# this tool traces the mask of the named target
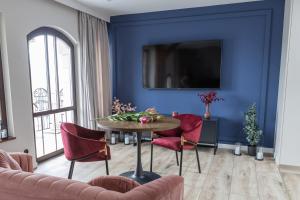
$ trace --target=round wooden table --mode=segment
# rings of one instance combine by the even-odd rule
[[[137,132],[137,162],[135,171],[129,171],[121,174],[121,175],[132,179],[142,184],[152,181],[156,179],[160,178],[160,175],[152,172],[147,171],[143,171],[141,157],[141,145],[142,133],[146,131],[159,131],[168,130],[176,128],[180,126],[180,121],[174,118],[168,117],[164,117],[158,121],[151,123],[146,124],[142,124],[137,122],[127,121],[113,121],[106,119],[98,119],[97,122],[99,128],[112,131],[133,132]]]

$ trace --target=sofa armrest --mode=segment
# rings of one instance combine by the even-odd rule
[[[135,188],[136,187],[140,186],[140,184],[132,180],[125,177],[117,176],[104,176],[102,177],[98,177],[88,182],[89,185],[96,186],[104,188],[108,190],[114,191],[122,193],[125,193]]]
[[[15,160],[16,160],[22,169],[23,171],[28,172],[33,172],[33,167],[32,156],[28,154],[24,153],[9,153],[10,156]]]
[[[183,177],[179,176],[166,176],[135,188],[130,191],[126,193],[124,197],[130,199],[157,200],[183,200],[184,192],[184,181]],[[130,198],[133,197],[135,198]]]

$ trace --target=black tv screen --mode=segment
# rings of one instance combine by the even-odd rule
[[[208,40],[206,41],[182,42],[167,44],[148,45],[143,47],[143,84],[144,88],[220,88],[220,78],[221,56],[221,40]]]

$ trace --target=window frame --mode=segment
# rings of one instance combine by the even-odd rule
[[[47,79],[49,102],[49,110],[47,111],[35,112],[32,108],[33,117],[41,117],[39,116],[54,114],[59,112],[74,111],[74,120],[76,123],[77,119],[77,112],[76,91],[76,83],[75,78],[76,80],[75,71],[75,58],[74,45],[67,36],[60,32],[55,29],[48,27],[41,27],[28,34],[27,39],[27,43],[29,44],[29,41],[35,37],[42,35],[46,36],[45,39],[46,57],[48,57],[48,44],[46,43],[47,37],[47,35],[52,35],[56,38],[58,38],[66,42],[71,49],[71,54],[72,64],[71,68],[72,72],[72,81],[73,89],[72,87],[73,99],[73,106],[60,108],[56,109],[52,109],[51,94],[50,94],[49,67],[49,61],[47,60]],[[33,99],[32,96],[32,87],[31,74],[31,70],[29,54],[29,45],[28,46],[28,58],[30,74],[30,82],[31,96],[31,100]],[[58,78],[56,79],[59,79],[58,69],[57,62],[57,57],[56,59],[56,71]],[[56,84],[59,88],[58,80]],[[60,103],[59,98],[59,94],[58,97],[58,103]]]
[[[73,115],[74,123],[78,122],[77,121],[77,111],[76,78],[76,73],[75,50],[75,46],[71,40],[65,35],[59,31],[53,28],[49,27],[40,27],[27,35],[27,40],[28,62],[29,68],[30,86],[31,102],[31,106],[33,118],[33,125],[34,135],[35,149],[36,147],[35,125],[34,118],[41,117],[62,112],[73,111]],[[60,98],[58,94],[58,109],[52,109],[52,104],[51,99],[49,67],[48,52],[48,42],[47,36],[49,35],[54,36],[54,40],[56,44],[56,38],[58,38],[65,42],[69,46],[71,50],[71,60],[72,64],[71,66],[72,90],[73,94],[72,96],[73,100],[73,104],[72,106],[60,108]],[[46,111],[34,112],[33,105],[32,79],[31,74],[30,56],[29,45],[30,40],[38,36],[45,36],[45,49],[46,49],[45,53],[47,76],[47,87],[49,102],[49,109]],[[59,149],[55,151],[48,154],[44,154],[44,155],[40,157],[36,157],[37,162],[41,162],[48,159],[60,154],[63,153],[63,149]],[[59,87],[59,77],[57,61],[57,56],[55,56],[55,63],[57,80],[56,81],[56,87],[60,88]],[[45,147],[43,143],[43,150],[45,153]]]

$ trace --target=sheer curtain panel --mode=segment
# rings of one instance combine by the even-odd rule
[[[95,129],[96,127],[95,119],[98,117],[103,117],[110,114],[110,110],[112,97],[111,86],[112,83],[110,65],[109,46],[107,26],[106,22],[102,20],[82,12],[79,12],[79,31],[80,53],[80,63],[78,71],[79,85],[79,109],[78,116],[80,124],[85,127]]]

